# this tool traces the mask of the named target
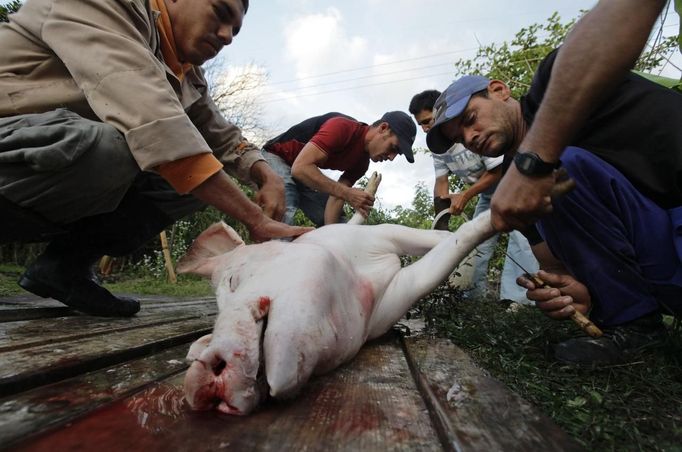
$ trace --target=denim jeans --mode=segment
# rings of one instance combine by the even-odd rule
[[[291,167],[280,157],[267,151],[263,150],[263,156],[272,169],[283,179],[285,188],[285,194],[286,210],[282,221],[288,224],[293,224],[295,212],[300,208],[307,217],[318,227],[324,225],[324,213],[328,197],[328,194],[316,191],[297,181],[291,176]]]
[[[477,247],[477,253],[474,263],[471,296],[479,298],[485,296],[488,286],[487,278],[489,261],[493,254],[499,237],[499,233]],[[524,273],[516,264],[506,257],[500,279],[500,291],[499,298],[512,300],[521,303],[528,304],[533,303],[526,298],[526,290],[516,284],[516,279]],[[533,254],[526,238],[519,231],[511,231],[509,235],[507,253],[528,271],[534,273],[538,271],[539,265]],[[492,196],[492,193],[481,193],[476,207],[474,217],[489,209]]]

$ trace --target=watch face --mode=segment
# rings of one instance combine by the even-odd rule
[[[550,174],[556,167],[556,165],[545,162],[536,154],[531,152],[527,152],[523,153],[517,153],[514,158],[514,162],[518,170],[523,174],[529,176],[544,176]]]

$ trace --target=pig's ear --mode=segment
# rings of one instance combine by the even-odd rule
[[[210,276],[214,267],[215,260],[211,258],[224,254],[240,246],[244,245],[244,242],[238,234],[229,226],[223,222],[219,222],[212,225],[199,235],[185,255],[180,260],[177,265],[177,271],[180,273],[187,273],[191,272],[206,276]]]

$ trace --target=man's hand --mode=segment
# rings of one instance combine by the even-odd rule
[[[555,182],[555,173],[542,177],[528,177],[519,173],[516,167],[512,164],[496,189],[491,201],[491,221],[494,228],[498,231],[509,231],[514,229],[521,230],[534,223],[542,216],[552,212],[551,192]]]
[[[591,307],[591,297],[587,287],[568,274],[557,274],[544,271],[539,271],[537,275],[550,288],[542,288],[537,286],[533,281],[523,275],[517,279],[517,284],[527,289],[527,298],[536,302],[536,306],[547,316],[554,319],[568,319],[576,310],[583,314],[587,314]]]
[[[299,236],[314,229],[311,227],[307,227],[291,226],[274,220],[264,215],[263,214],[258,222],[247,225],[251,239],[257,242],[263,242],[274,238],[293,237]]]
[[[285,204],[284,183],[281,177],[274,172],[265,161],[258,161],[252,166],[251,171],[252,178],[257,182],[259,189],[255,195],[255,201],[263,210],[266,216],[278,221],[282,220],[285,210]]]
[[[351,187],[347,187],[347,191],[345,193],[344,199],[351,204],[351,205],[356,211],[360,213],[367,218],[376,198],[363,190]]]
[[[460,215],[464,210],[469,200],[469,198],[462,193],[454,193],[448,195],[450,202],[450,206],[449,210],[452,215]],[[443,199],[448,199],[446,198],[440,198]]]

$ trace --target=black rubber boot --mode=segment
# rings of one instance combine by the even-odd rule
[[[146,198],[131,190],[123,199],[116,211],[82,219],[68,226],[68,233],[53,240],[42,255],[29,267],[19,281],[19,285],[26,290],[42,297],[52,298],[84,313],[101,316],[132,316],[140,310],[140,303],[132,298],[118,297],[99,285],[92,269],[93,265],[102,255],[120,256],[129,254],[157,235],[161,230],[173,221]]]
[[[107,290],[100,286],[92,270],[93,261],[84,258],[79,260],[72,255],[56,252],[48,246],[47,250],[39,256],[20,278],[19,285],[26,290],[42,297],[55,299],[79,311],[96,316],[116,316],[127,317],[135,314],[141,309],[138,301],[130,298],[122,297],[116,297]]]
[[[650,348],[661,344],[667,336],[667,331],[662,322],[661,314],[656,312],[619,326],[603,328],[604,336],[597,338],[587,336],[571,339],[557,345],[554,356],[560,361],[567,363],[588,366],[599,366],[619,364],[631,361],[639,353]]]

